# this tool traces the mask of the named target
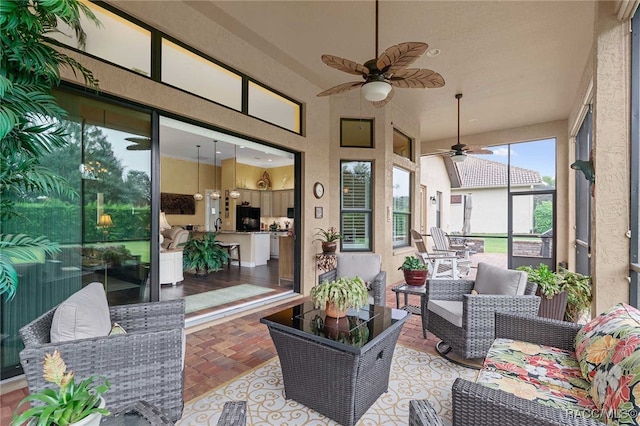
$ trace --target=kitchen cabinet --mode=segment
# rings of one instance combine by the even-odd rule
[[[260,191],[260,198],[261,216],[266,217],[272,216],[272,191]]]
[[[279,261],[279,286],[282,280],[290,281],[293,285],[294,267],[294,236],[280,236],[280,249],[281,255]]]
[[[277,259],[279,256],[279,237],[278,233],[271,233],[270,242],[270,257],[273,259]]]
[[[289,232],[271,232],[270,239],[270,255],[272,259],[275,258],[279,258],[279,255],[280,237],[287,236]]]
[[[293,207],[294,201],[293,190],[281,190],[277,191],[272,191],[272,216],[279,217],[287,217],[287,208]]]
[[[240,189],[241,195],[239,199],[243,202],[249,202],[251,207],[261,207],[261,192],[263,191],[244,189]],[[262,212],[261,210],[261,215],[265,215]]]

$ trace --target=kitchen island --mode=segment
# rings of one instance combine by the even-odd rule
[[[240,266],[247,267],[254,267],[262,265],[266,265],[270,257],[270,233],[261,231],[251,232],[225,231],[221,231],[216,234],[216,239],[221,242],[228,243],[238,243],[242,254],[241,258],[242,262]]]

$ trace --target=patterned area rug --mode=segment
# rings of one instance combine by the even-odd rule
[[[250,284],[241,284],[232,287],[191,295],[185,297],[185,312],[188,313],[221,305],[243,299],[271,292],[274,290],[266,287],[262,287]]]
[[[217,421],[224,402],[232,400],[246,400],[248,412],[247,425],[337,425],[336,422],[293,400],[285,400],[280,365],[277,357],[211,392],[189,402],[185,406],[182,419],[176,424],[183,425],[215,425]],[[397,345],[394,354],[391,367],[389,390],[378,399],[359,421],[357,425],[408,425],[409,401],[413,399],[428,399],[431,404],[442,417],[446,425],[451,425],[451,387],[455,379],[459,377],[474,381],[477,371],[455,365],[438,356]]]

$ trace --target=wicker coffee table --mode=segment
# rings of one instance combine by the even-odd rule
[[[428,281],[425,285],[419,286],[415,286],[404,283],[401,284],[392,288],[392,290],[396,295],[396,307],[416,315],[420,315],[422,319],[423,338],[427,338],[428,312],[427,306],[428,302]],[[420,306],[413,305],[409,304],[408,297],[410,295],[415,295],[420,296]],[[404,294],[404,305],[400,307],[400,294]]]
[[[346,426],[353,426],[388,387],[390,366],[395,346],[401,330],[410,313],[400,310],[374,305],[355,311],[351,310],[346,318],[339,320],[327,318],[323,310],[316,310],[310,301],[262,318],[261,322],[267,325],[278,354],[282,370],[286,398],[295,400]]]
[[[108,416],[103,416],[100,424],[106,426],[152,426],[175,425],[160,409],[149,403],[144,401],[139,401],[124,410],[112,414]]]

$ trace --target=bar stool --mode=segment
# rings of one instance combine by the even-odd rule
[[[241,267],[241,257],[240,244],[235,242],[231,243],[217,242],[219,246],[227,251],[229,256],[228,261],[228,268],[230,268],[232,260],[237,260],[239,268]],[[232,259],[232,252],[235,251],[238,257]]]

